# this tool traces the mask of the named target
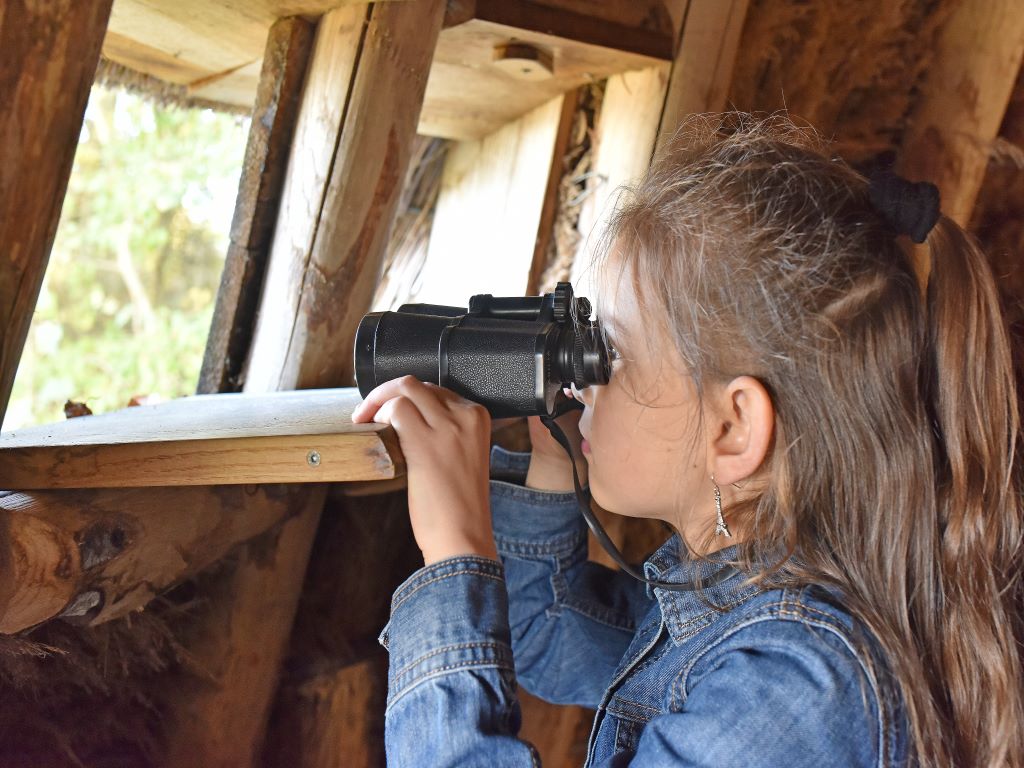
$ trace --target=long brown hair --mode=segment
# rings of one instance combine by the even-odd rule
[[[771,394],[776,414],[774,444],[766,464],[768,487],[761,497],[725,512],[746,533],[739,560],[749,570],[785,552],[761,578],[770,585],[832,584],[842,589],[845,607],[876,637],[902,693],[918,764],[929,766],[1024,766],[1024,684],[1021,672],[1021,548],[1022,520],[1018,408],[1008,337],[993,276],[980,248],[952,221],[942,216],[926,241],[931,273],[923,283],[910,252],[869,203],[867,180],[828,152],[814,133],[778,116],[762,119],[736,113],[693,118],[683,126],[640,183],[621,198],[604,239],[608,245],[596,263],[599,273],[613,263],[632,276],[644,318],[668,333],[702,393],[706,385],[743,374],[756,376]]]

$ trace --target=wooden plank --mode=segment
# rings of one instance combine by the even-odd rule
[[[269,768],[384,768],[383,728],[386,693],[378,684],[379,678],[387,676],[387,657],[381,653],[347,666],[318,673],[286,691],[288,706],[279,706],[281,721],[275,724],[281,737],[263,763]]]
[[[684,16],[684,25],[679,35],[680,42],[672,70],[657,142],[659,149],[675,132],[682,121],[690,114],[720,111],[725,108],[740,39],[750,0],[690,0]]]
[[[592,298],[596,295],[592,281],[592,272],[585,269],[596,245],[600,243],[605,229],[604,224],[615,202],[620,187],[637,182],[649,167],[665,100],[668,81],[668,64],[609,78],[595,132],[592,154],[591,177],[587,180],[586,198],[582,203],[578,225],[582,237],[570,277],[578,294]]]
[[[272,391],[279,388],[275,379],[275,363],[279,374],[289,350],[289,336],[284,325],[292,323],[298,314],[304,269],[313,246],[336,147],[348,101],[347,97],[355,71],[356,57],[364,36],[368,5],[344,7],[326,16],[320,22],[290,153],[260,304],[250,355],[245,366],[244,387],[251,391]]]
[[[440,27],[440,2],[429,0],[413,4],[385,3],[374,6],[333,162],[328,183],[318,216],[304,219],[300,230],[291,235],[284,207],[277,227],[285,239],[279,248],[277,233],[244,389],[257,391],[355,383],[351,349],[359,320],[368,311],[381,269],[388,234],[410,155],[436,35],[432,26]],[[431,17],[435,3],[439,5],[437,20]]]
[[[85,109],[112,0],[81,3],[64,0],[42,4],[31,0],[6,1],[0,14],[0,154],[0,240],[5,258],[0,259],[0,422],[6,408],[55,235]]]
[[[480,141],[462,142],[450,147],[446,161],[426,261],[418,283],[428,289],[411,297],[415,300],[465,307],[471,294],[525,295],[563,114],[563,96],[559,96]]]
[[[194,768],[200,755],[203,768],[242,768],[256,765],[267,721],[309,557],[310,543],[315,536],[325,495],[324,485],[305,491],[296,498],[298,514],[286,520],[281,527],[242,547],[238,568],[208,588],[203,597],[208,608],[204,620],[193,625],[186,640],[191,667],[201,674],[183,679],[169,692],[165,768]]]
[[[314,27],[303,19],[292,17],[276,22],[271,28],[264,56],[259,88],[252,118],[230,235],[230,241],[207,342],[198,388],[199,393],[237,391],[242,387],[239,379],[250,341],[283,186],[288,157],[299,113],[300,97],[314,37]]]
[[[563,96],[561,112],[559,116],[553,146],[534,247],[525,290],[525,295],[537,295],[540,291],[540,284],[544,273],[548,267],[548,255],[554,235],[554,227],[559,207],[559,192],[563,177],[566,173],[565,158],[572,137],[579,97],[579,89],[574,89]]]
[[[985,173],[992,143],[996,137],[1024,56],[1024,15],[1018,0],[965,0],[956,4],[940,33],[933,58],[903,138],[898,164],[899,173],[911,179],[932,181],[940,188],[943,212],[966,227]]]
[[[673,53],[673,40],[669,29],[663,26],[647,26],[640,19],[630,25],[608,15],[595,16],[591,7],[573,7],[563,3],[556,7],[546,3],[529,0],[473,0],[456,4],[461,6],[458,14],[449,13],[445,26],[450,26],[474,19],[516,29],[521,33],[539,33],[621,52],[638,54],[650,58],[669,60]]]
[[[95,624],[118,618],[145,606],[157,593],[211,565],[237,545],[265,531],[288,517],[297,492],[287,486],[172,487],[141,490],[45,491],[34,493],[4,493],[0,498],[0,580],[0,633],[11,635],[60,615]],[[184,510],[193,510],[195,514],[180,514]]]
[[[238,393],[196,396],[8,432],[0,435],[0,487],[11,489],[82,488],[337,481],[391,479],[404,472],[394,431],[384,425],[351,423],[351,412],[361,399],[355,388],[259,394]]]
[[[476,18],[443,31],[431,67],[424,108],[418,128],[420,134],[465,140],[475,140],[491,134],[505,125],[569,90],[618,73],[657,66],[662,60],[654,56],[620,51],[613,48],[483,19]],[[512,40],[532,46],[551,55],[554,69],[550,78],[539,80],[521,80],[495,64],[495,50]]]

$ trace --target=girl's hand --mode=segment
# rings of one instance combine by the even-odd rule
[[[485,408],[435,384],[420,381],[412,376],[405,376],[384,383],[372,390],[352,414],[353,423],[375,422],[391,425],[396,431],[407,465],[409,510],[414,535],[427,565],[455,555],[477,555],[498,559],[494,543],[489,504],[489,478],[490,416]]]
[[[540,490],[559,491],[574,491],[572,463],[564,448],[554,438],[538,416],[530,416],[528,421],[531,444],[531,458],[526,480],[527,487]],[[588,478],[588,466],[581,453],[580,444],[582,440],[579,427],[582,411],[572,410],[555,419],[557,424],[565,434],[573,450],[573,455],[577,457],[577,472],[582,485],[586,485]]]

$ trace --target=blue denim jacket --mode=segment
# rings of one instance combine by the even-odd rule
[[[653,589],[621,572],[587,561],[587,533],[573,493],[540,492],[523,486],[530,455],[493,448],[491,455],[491,513],[501,562],[479,557],[454,557],[419,569],[395,591],[389,621],[379,640],[391,653],[385,737],[388,766],[485,766],[489,768],[540,766],[535,747],[517,737],[521,716],[515,694],[517,683],[550,702],[577,704],[597,709],[587,754],[587,766],[789,766],[893,766],[907,763],[907,725],[897,689],[885,672],[874,645],[828,592],[815,588],[764,591],[748,584],[740,573],[698,594]],[[710,562],[681,560],[680,537],[674,535],[643,564],[647,577],[676,582],[712,576],[734,549],[723,550]]]

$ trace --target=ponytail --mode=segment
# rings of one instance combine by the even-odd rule
[[[1021,566],[1022,521],[1017,448],[1019,437],[1018,403],[1009,340],[994,279],[982,252],[952,220],[942,217],[928,239],[932,262],[927,294],[929,345],[934,360],[923,384],[934,424],[936,467],[936,510],[940,536],[938,569],[939,621],[934,637],[920,637],[935,692],[944,691],[950,721],[946,736],[953,739],[946,756],[959,765],[983,766],[1024,765],[1024,680],[1021,673]]]

